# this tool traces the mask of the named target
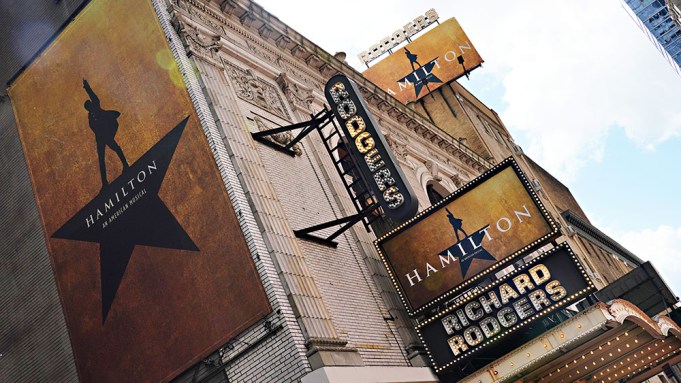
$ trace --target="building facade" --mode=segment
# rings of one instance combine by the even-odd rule
[[[409,318],[373,243],[377,236],[396,226],[385,219],[368,226],[358,224],[337,236],[331,245],[298,237],[296,231],[356,214],[356,210],[334,165],[340,159],[329,155],[326,145],[340,146],[342,140],[329,138],[331,126],[310,134],[292,146],[293,156],[255,140],[253,134],[309,121],[325,109],[324,85],[333,76],[342,72],[358,86],[416,196],[422,211],[508,157],[514,156],[552,217],[561,226],[561,236],[553,242],[568,242],[599,290],[641,265],[642,261],[593,228],[567,187],[546,172],[517,146],[498,115],[455,81],[418,102],[404,105],[351,68],[340,54],[331,55],[250,0],[152,0],[153,7],[180,70],[234,209],[272,310],[270,314],[174,378],[178,382],[437,382],[423,346],[414,329],[419,319]],[[3,264],[0,286],[3,290],[0,351],[0,381],[78,381],[79,377],[39,216],[12,111],[11,101],[3,96],[1,110],[3,156],[0,166],[3,211],[9,215],[0,225],[0,231],[6,239],[0,247]],[[51,21],[52,27],[23,45],[33,55],[81,4],[76,1],[47,6],[43,4],[26,9],[24,20],[33,13]],[[6,81],[28,61],[26,54],[8,45],[3,48],[13,60],[2,69]],[[292,142],[299,131],[293,130],[268,136],[281,146]],[[670,323],[651,331],[652,337],[681,337]],[[601,319],[610,315],[603,304],[585,314]],[[545,371],[525,371],[535,380]],[[320,235],[332,234],[337,228],[326,228]]]
[[[657,0],[651,1],[645,0],[626,0],[625,2],[629,12],[637,26],[641,29],[674,69],[677,73],[681,73],[681,24],[679,21],[679,3],[675,1],[667,1]]]

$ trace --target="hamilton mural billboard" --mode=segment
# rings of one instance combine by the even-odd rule
[[[40,215],[80,380],[87,382],[168,381],[268,314],[271,308],[217,166],[179,70],[152,5],[148,1],[124,0],[114,1],[98,0],[88,3],[13,81],[8,91],[12,101]]]

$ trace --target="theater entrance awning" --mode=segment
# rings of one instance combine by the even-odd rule
[[[666,315],[652,319],[630,302],[623,300],[614,300],[608,303],[598,303],[495,361],[465,378],[462,382],[478,383],[529,382],[550,382],[554,383],[583,382],[606,383],[623,381],[630,382],[641,382],[662,371],[663,365],[681,363],[681,328]]]

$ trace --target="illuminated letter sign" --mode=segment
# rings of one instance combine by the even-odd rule
[[[518,166],[512,159],[507,159],[472,182],[462,187],[442,201],[377,241],[378,250],[409,313],[414,314],[432,307],[468,286],[499,262],[506,262],[539,246],[549,239],[558,235],[558,230]]]
[[[508,274],[479,290],[452,306],[423,322],[415,329],[424,343],[436,371],[441,372],[446,369],[489,346],[495,347],[498,352],[505,353],[505,351],[498,351],[501,339],[559,308],[575,302],[589,293],[594,287],[574,254],[567,244],[563,243],[550,251],[541,255]]]
[[[404,180],[404,176],[389,148],[385,139],[365,104],[356,85],[344,75],[337,75],[330,79],[326,86],[325,95],[348,141],[348,149],[353,159],[382,208],[385,215],[397,221],[404,221],[412,217],[416,212],[418,205],[417,200],[408,184]]]
[[[397,30],[391,35],[380,40],[380,42],[371,46],[368,51],[364,51],[359,54],[358,57],[361,61],[367,64],[398,45],[423,29],[437,21],[439,17],[435,9],[430,9],[423,15],[419,16],[413,20]]]

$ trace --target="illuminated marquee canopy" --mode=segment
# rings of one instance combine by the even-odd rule
[[[637,307],[628,301],[618,299],[607,303],[600,302],[555,327],[538,338],[528,342],[461,380],[460,383],[507,383],[519,381],[543,381],[559,383],[569,383],[577,381],[588,383],[642,382],[660,373],[666,366],[681,363],[681,328],[668,316],[650,318]]]

